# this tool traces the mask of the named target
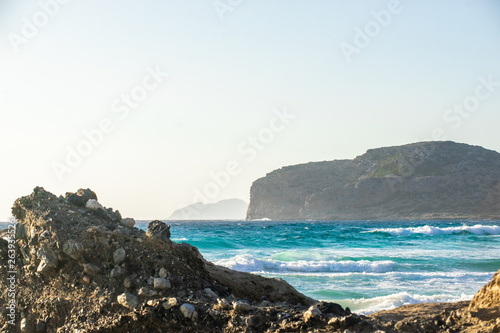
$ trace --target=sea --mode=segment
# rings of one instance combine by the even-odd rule
[[[407,304],[469,300],[500,268],[500,221],[481,220],[369,221],[264,221],[164,221],[171,225],[171,240],[180,243],[185,242],[197,247],[207,260],[232,269],[273,278],[282,278],[302,293],[315,299],[338,303],[358,313],[369,314]],[[146,231],[148,221],[138,221],[136,226]]]
[[[500,221],[469,220],[463,221],[425,221],[188,221],[167,221],[171,226],[171,239],[176,242],[185,242],[197,247],[207,260],[232,269],[274,278],[282,278],[304,294],[318,300],[335,302],[348,307],[354,312],[368,314],[408,304],[470,300],[479,289],[491,280],[493,275],[500,269]],[[147,223],[140,223],[138,227],[147,228]]]

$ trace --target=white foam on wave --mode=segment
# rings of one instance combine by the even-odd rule
[[[170,239],[173,241],[188,241],[188,239],[184,237],[176,239]]]
[[[368,299],[363,298],[359,299],[337,300],[337,302],[344,306],[348,306],[356,313],[367,315],[380,311],[393,309],[404,305],[424,303],[443,303],[463,301],[472,299],[473,295],[469,295],[463,294],[459,296],[453,295],[429,295],[411,294],[406,292],[402,292],[385,296],[381,296]]]
[[[248,254],[238,255],[232,258],[220,260],[216,264],[240,271],[247,272],[261,272],[265,273],[272,272],[387,272],[393,270],[395,263],[391,261],[367,261],[369,260],[354,261],[350,260],[346,261],[337,261],[333,260],[325,261],[307,261],[303,260],[290,262],[281,261],[269,259],[266,260],[258,259]]]
[[[389,277],[392,278],[403,277],[440,278],[447,279],[445,278],[463,279],[483,277],[489,279],[497,272],[464,272],[466,271],[458,272],[395,272],[391,271],[389,272],[302,272],[298,275],[297,272],[292,272],[282,273],[284,272],[267,273],[267,275],[274,276],[297,276],[295,275],[314,277],[328,277],[333,278],[338,277],[361,276],[367,276],[385,278]]]
[[[431,236],[442,235],[451,235],[455,234],[468,233],[478,235],[500,235],[500,226],[492,225],[494,226],[487,226],[478,224],[473,226],[462,226],[441,228],[427,225],[419,227],[399,228],[385,228],[373,229],[365,232],[374,233],[387,233],[396,236],[407,236],[415,234],[422,234]]]

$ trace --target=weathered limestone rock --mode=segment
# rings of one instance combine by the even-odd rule
[[[178,305],[178,302],[176,298],[169,298],[169,299],[161,305],[167,310],[169,310],[174,307]]]
[[[134,309],[136,308],[140,305],[140,301],[138,297],[133,294],[129,293],[123,293],[117,297],[117,300],[119,304],[130,309]]]
[[[238,301],[233,303],[233,309],[236,311],[246,312],[251,311],[253,307],[249,304],[245,302],[241,301]]]
[[[113,257],[114,263],[118,265],[124,262],[126,257],[126,252],[123,248],[119,248],[113,253]]]
[[[100,268],[92,264],[88,263],[84,265],[84,273],[88,274],[89,276],[94,277],[99,274],[100,270]]]
[[[322,313],[321,312],[316,306],[311,306],[304,314],[303,316],[304,320],[306,323],[313,319],[316,319],[320,317]]]
[[[146,298],[157,296],[158,292],[147,287],[143,287],[139,289],[138,294],[140,296]]]
[[[159,272],[159,277],[162,278],[166,278],[168,276],[168,272],[165,268],[161,268]]]
[[[154,237],[162,240],[168,243],[170,243],[170,235],[171,237],[170,229],[170,225],[168,225],[161,221],[157,220],[156,220],[149,223],[146,234],[150,237]]]
[[[63,245],[63,252],[67,255],[76,260],[79,260],[84,250],[84,248],[82,244],[74,240],[67,240]]]
[[[104,210],[104,208],[98,201],[94,199],[89,199],[91,200],[88,200],[85,206],[87,208],[96,211],[100,209]]]
[[[197,317],[197,313],[195,308],[193,305],[186,303],[181,305],[180,310],[181,312],[184,316],[186,318],[195,320]]]
[[[131,218],[124,218],[126,219],[122,219],[120,222],[121,225],[126,227],[129,228],[133,228],[135,225],[135,220]]]
[[[160,278],[155,278],[154,281],[154,289],[159,290],[164,290],[169,289],[171,288],[171,284],[169,280],[168,279]]]
[[[88,201],[92,199],[97,201],[97,197],[95,193],[92,190],[88,189],[80,189],[75,193],[67,193],[66,195],[66,199],[67,201],[80,207],[85,207]]]
[[[49,277],[53,277],[57,275],[57,271],[58,259],[57,254],[52,249],[47,246],[43,246],[38,250],[37,255],[40,260],[39,266],[37,267],[37,272],[45,276]]]

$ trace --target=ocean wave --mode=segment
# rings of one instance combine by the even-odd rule
[[[374,229],[364,232],[375,233],[384,233],[396,236],[407,236],[415,234],[421,234],[430,236],[445,235],[451,235],[467,233],[477,235],[500,235],[500,226],[492,225],[494,226],[487,226],[478,224],[473,226],[463,226],[440,228],[442,227],[435,227],[427,225],[419,227],[399,228],[384,228]]]
[[[176,238],[170,240],[177,242],[178,241],[188,241],[188,239],[184,237],[180,238]]]
[[[406,292],[402,292],[385,296],[381,296],[368,299],[363,298],[359,299],[352,299],[336,301],[344,306],[348,306],[356,313],[367,315],[380,311],[393,309],[404,305],[424,303],[444,303],[464,301],[472,299],[473,295],[469,295],[463,294],[459,296],[455,295],[429,295],[411,294]]]
[[[238,255],[232,258],[221,260],[215,263],[238,271],[249,272],[335,272],[387,272],[393,270],[395,263],[392,261],[367,261],[369,260],[354,261],[350,260],[346,261],[337,261],[333,260],[325,261],[308,261],[302,260],[290,262],[279,261],[270,259],[266,260],[258,259],[248,254],[243,255]]]
[[[464,272],[466,271],[458,272],[399,272],[391,271],[389,272],[302,272],[299,274],[296,272],[292,272],[282,273],[284,272],[266,273],[270,276],[294,276],[299,275],[302,277],[329,277],[329,278],[357,276],[367,276],[385,278],[404,278],[408,277],[413,278],[429,278],[452,279],[461,279],[459,280],[474,278],[490,278],[497,272]]]

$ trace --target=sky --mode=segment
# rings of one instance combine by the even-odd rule
[[[193,0],[189,1],[74,0],[0,1],[0,221],[9,219],[13,202],[39,185],[59,196],[79,188],[93,188],[104,206],[119,209],[123,216],[139,219],[165,219],[176,209],[198,201],[214,202],[231,197],[248,201],[251,182],[282,166],[317,161],[353,158],[372,148],[433,140],[453,140],[499,151],[500,97],[500,2],[495,0],[387,1],[316,0],[304,1]]]

